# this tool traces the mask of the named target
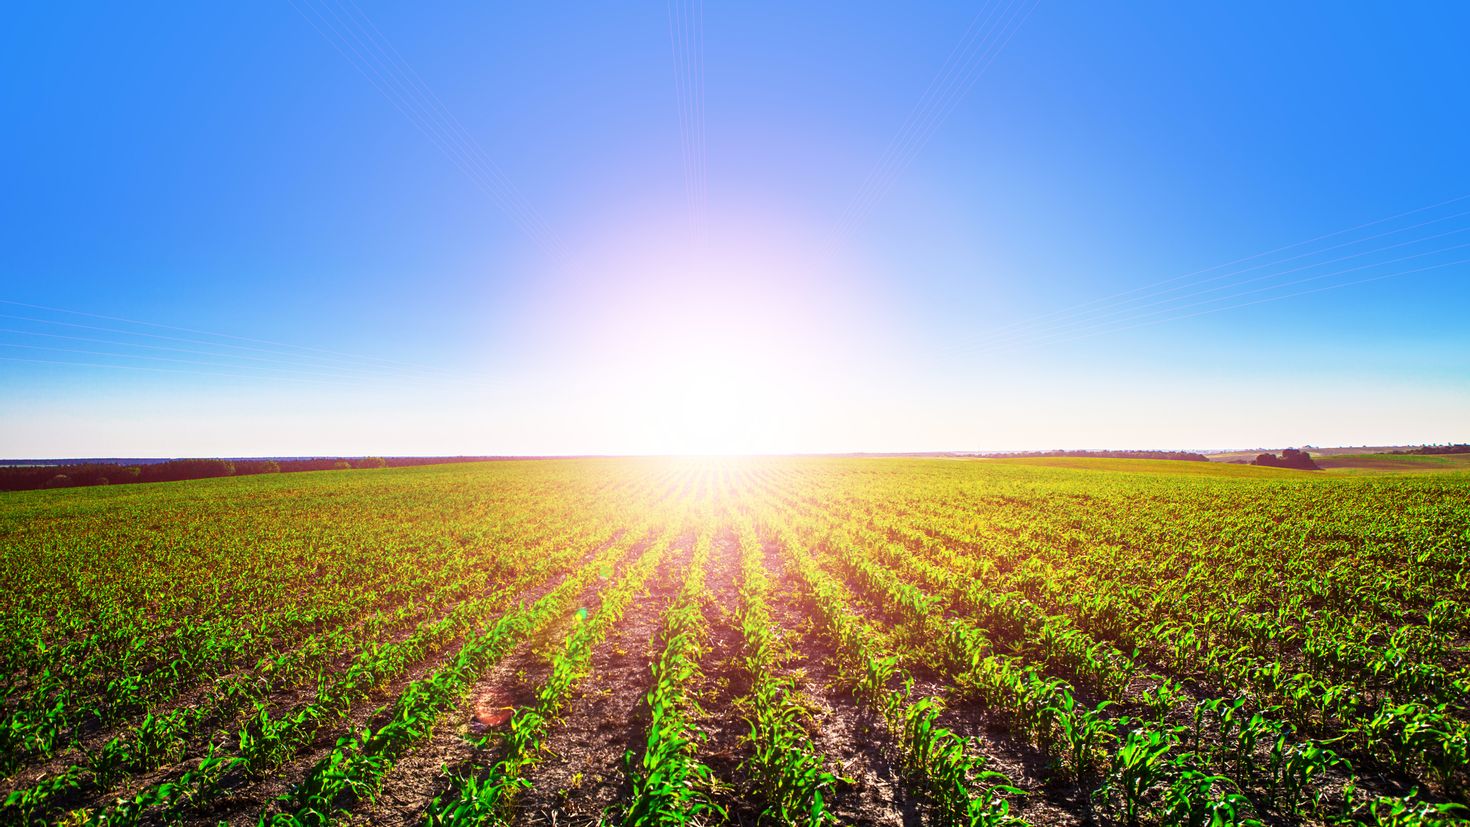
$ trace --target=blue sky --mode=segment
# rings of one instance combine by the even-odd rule
[[[1241,447],[1467,440],[1470,404],[1470,215],[1466,93],[1468,9],[1451,3],[1353,9],[1323,4],[873,3],[705,4],[698,50],[671,43],[671,18],[688,4],[409,4],[288,0],[240,5],[27,6],[2,34],[4,196],[0,205],[0,449],[5,456],[997,449],[1073,447]],[[699,56],[703,141],[682,132],[676,56]],[[704,169],[701,220],[690,221],[685,150]]]

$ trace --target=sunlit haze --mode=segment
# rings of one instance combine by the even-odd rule
[[[16,8],[4,33],[0,144],[7,160],[0,220],[0,455],[11,457],[172,456],[675,454],[1377,445],[1465,440],[1470,394],[1470,168],[1465,161],[1468,6],[1447,3],[1399,7],[1066,3],[800,4],[419,4],[286,0],[275,3]]]

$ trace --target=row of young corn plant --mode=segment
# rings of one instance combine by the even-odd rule
[[[1119,644],[1133,647],[1158,668],[1178,674],[1198,674],[1222,692],[1246,694],[1261,710],[1285,719],[1286,724],[1361,754],[1397,768],[1412,778],[1435,781],[1444,788],[1461,787],[1470,779],[1470,724],[1460,719],[1450,704],[1395,700],[1391,695],[1371,702],[1357,685],[1331,682],[1288,668],[1284,660],[1258,656],[1215,633],[1218,613],[1207,613],[1198,620],[1144,620],[1136,627],[1114,631]],[[1123,601],[1104,597],[1099,590],[1091,599],[1091,614],[1124,608]],[[1117,630],[1117,614],[1113,614],[1111,626]]]
[[[244,549],[226,562],[226,571],[215,574],[215,599],[202,606],[199,594],[184,583],[160,584],[150,570],[171,571],[171,563],[185,551],[170,537],[166,546],[143,549],[152,559],[144,569],[143,605],[120,604],[127,592],[111,582],[78,582],[74,599],[92,604],[98,627],[61,647],[83,646],[85,657],[68,658],[60,651],[56,662],[38,673],[0,722],[0,753],[10,765],[47,758],[65,748],[98,750],[78,737],[132,718],[137,729],[158,730],[157,721],[169,714],[169,704],[183,689],[238,679],[249,667],[308,644],[322,630],[349,623],[366,613],[441,596],[449,582],[472,586],[475,560],[462,549],[436,542],[417,563],[433,566],[439,577],[423,580],[407,558],[387,554],[372,589],[363,588],[362,577],[352,572],[314,584],[316,601],[300,602],[290,593],[293,580],[278,576],[277,563],[295,563],[277,548],[261,554],[236,537],[228,540]],[[523,505],[514,505],[507,529],[525,520]],[[122,736],[109,751],[114,756],[129,740]],[[229,579],[229,568],[237,568],[238,581]],[[130,569],[124,577],[141,577]]]
[[[1046,614],[1024,599],[992,591],[983,574],[967,572],[962,561],[936,562],[907,548],[886,541],[897,532],[878,533],[835,509],[830,512],[805,512],[810,519],[830,525],[832,532],[817,542],[848,574],[888,592],[928,626],[917,635],[961,671],[977,669],[980,661],[1003,648],[1088,684],[1099,695],[1118,703],[1140,670],[1131,657],[1107,642],[1095,640],[1061,616]],[[1006,633],[1005,645],[993,644],[990,636],[998,628]],[[1163,717],[1157,701],[1143,705],[1158,718]],[[950,622],[941,609],[961,615]],[[934,592],[926,592],[915,581]]]
[[[90,815],[87,821],[100,824],[132,824],[154,810],[173,817],[208,804],[221,788],[270,772],[313,741],[315,734],[332,719],[346,716],[354,699],[364,695],[382,682],[391,679],[425,656],[472,611],[497,606],[510,595],[500,594],[497,599],[463,605],[464,615],[424,625],[409,639],[362,653],[349,669],[359,680],[322,681],[316,699],[285,714],[270,716],[263,701],[258,702],[256,716],[240,726],[238,751],[216,738],[210,740],[197,768],[159,782]],[[371,685],[361,684],[361,677],[369,677]]]
[[[1046,719],[1046,696],[1054,697],[1053,726],[1061,728],[1062,740],[1076,742],[1077,732],[1121,743],[1103,791],[1106,795],[1121,793],[1126,816],[1136,816],[1141,795],[1157,780],[1173,777],[1162,808],[1165,813],[1191,812],[1202,806],[1238,809],[1244,799],[1227,790],[1211,804],[1210,789],[1232,781],[1225,776],[1213,776],[1203,768],[1211,763],[1204,753],[1213,751],[1195,742],[1196,752],[1184,751],[1183,728],[1154,726],[1129,733],[1123,739],[1093,712],[1080,720],[1068,713],[1077,708],[1069,689],[1059,681],[1041,681],[1032,673],[1020,681],[1004,661],[987,655],[982,633],[953,634],[962,628],[956,625],[947,642],[962,641],[974,650],[977,667],[969,677],[984,676],[990,689],[989,702],[1010,702],[1023,721],[1027,715],[1038,725]],[[1293,812],[1324,813],[1324,778],[1334,769],[1348,778],[1341,805],[1331,811],[1346,818],[1364,814],[1369,806],[1383,806],[1396,800],[1372,801],[1356,798],[1351,765],[1333,751],[1314,741],[1295,741],[1291,730],[1257,714],[1249,718],[1257,735],[1269,731],[1270,757],[1262,762],[1264,779],[1249,773],[1245,780],[1265,782],[1270,798],[1283,803]],[[932,609],[932,602],[909,586],[895,581],[887,567],[849,560],[847,564],[871,582],[887,580],[888,598],[900,607],[925,615]],[[1398,802],[1412,810],[1440,812],[1438,805],[1421,805],[1411,797]],[[1051,742],[1046,727],[1030,734],[1039,744]],[[887,564],[903,567],[903,554],[888,557]],[[1202,702],[1198,713],[1219,702]],[[1251,737],[1242,738],[1246,748],[1255,745]]]
[[[610,526],[585,523],[562,530],[561,536],[518,551],[519,571],[505,583],[460,604],[442,618],[424,626],[405,641],[371,646],[343,671],[319,681],[317,696],[313,702],[273,717],[264,705],[258,708],[256,717],[237,730],[242,754],[254,768],[269,769],[288,759],[310,738],[319,722],[346,714],[358,700],[397,677],[405,674],[428,656],[474,632],[530,586],[583,563],[589,552],[613,544],[607,551],[614,554],[632,545],[638,538],[636,531],[615,540],[618,531]]]
[[[849,578],[882,605],[937,641],[941,661],[962,693],[977,698],[1005,720],[1031,744],[1056,758],[1060,766],[1080,781],[1097,781],[1097,800],[1128,823],[1135,823],[1145,811],[1172,818],[1199,819],[1225,824],[1251,824],[1249,802],[1224,778],[1203,772],[1195,755],[1175,749],[1176,741],[1138,766],[1131,743],[1140,738],[1166,738],[1167,726],[1106,715],[1107,701],[1089,709],[1078,701],[1066,681],[1049,677],[993,650],[982,629],[962,619],[946,619],[936,599],[895,578],[891,572],[866,560],[849,557],[834,562]],[[824,545],[845,546],[839,539]]]
[[[1094,507],[1096,518],[1087,517],[1087,541],[1079,543],[1074,529],[1056,530],[1053,519],[1034,520],[1015,538],[1000,537],[985,523],[965,537],[976,542],[1002,540],[1000,550],[992,541],[986,551],[1004,553],[1003,546],[1024,544],[1026,554],[1044,560],[1057,551],[1064,555],[1024,584],[1041,588],[1046,595],[1074,599],[1083,612],[1095,591],[1077,578],[1100,575],[1097,585],[1105,589],[1128,588],[1130,604],[1097,617],[1101,622],[1135,613],[1152,622],[1177,616],[1204,622],[1232,646],[1243,644],[1274,649],[1279,655],[1284,647],[1306,648],[1309,666],[1314,665],[1310,651],[1319,642],[1334,661],[1340,647],[1328,642],[1338,628],[1373,629],[1384,638],[1394,633],[1414,632],[1411,657],[1391,659],[1392,669],[1399,673],[1387,682],[1404,687],[1433,684],[1440,669],[1424,660],[1437,658],[1453,613],[1451,603],[1437,596],[1431,602],[1440,609],[1428,608],[1441,632],[1417,621],[1404,627],[1402,614],[1365,625],[1364,600],[1353,599],[1325,604],[1310,588],[1290,588],[1313,581],[1311,576],[1261,576],[1259,560],[1230,553],[1202,555],[1190,549],[1194,542],[1180,542],[1181,550],[1148,548],[1144,554],[1132,544],[1125,553],[1096,537],[1121,521],[1118,514]],[[966,515],[933,497],[916,506],[916,526],[938,535],[958,533],[949,525],[967,518],[988,523],[992,515]],[[1361,555],[1354,554],[1346,571],[1341,560],[1321,576],[1337,577],[1341,572],[1357,573]],[[1358,578],[1359,585],[1383,586],[1382,578]],[[1309,555],[1287,556],[1285,566],[1298,558],[1319,566]],[[1160,570],[1178,566],[1179,576],[1160,577]],[[1182,524],[1176,516],[1161,523],[1175,528]],[[1251,531],[1239,539],[1257,541],[1259,534]],[[1363,687],[1378,680],[1364,672]],[[1144,578],[1127,585],[1133,572]],[[1334,668],[1347,672],[1346,658]],[[1381,594],[1392,589],[1375,588]]]
[[[658,640],[663,644],[651,665],[652,686],[645,696],[650,718],[643,755],[628,756],[632,793],[620,820],[625,827],[648,827],[691,824],[726,815],[713,799],[714,779],[711,771],[697,756],[701,735],[692,722],[701,713],[691,688],[701,669],[700,662],[707,650],[708,633],[704,608],[710,597],[706,584],[706,572],[711,552],[711,520],[706,516],[698,533],[681,591],[665,612]]]
[[[1247,604],[1254,599],[1244,592],[1236,602],[1183,612],[1178,607],[1198,602],[1188,598],[1161,613],[1119,614],[1138,609],[1130,594],[1104,589],[1092,590],[1085,581],[1075,584],[1088,597],[1070,596],[1069,611],[1095,618],[1104,617],[1117,635],[1135,637],[1158,630],[1193,648],[1208,647],[1216,652],[1209,663],[1224,677],[1265,680],[1265,691],[1279,695],[1282,707],[1300,726],[1325,728],[1333,722],[1348,729],[1388,707],[1412,701],[1437,712],[1446,724],[1462,723],[1470,709],[1470,670],[1448,668],[1436,660],[1446,657],[1445,633],[1430,634],[1426,623],[1391,628],[1362,624],[1358,618],[1330,612],[1316,612],[1299,602],[1279,606],[1269,612],[1252,611]],[[1439,619],[1445,613],[1432,608],[1427,616],[1451,629]],[[1292,669],[1274,665],[1292,661]],[[1200,565],[1201,577],[1208,576]]]
[[[761,818],[769,823],[815,827],[838,822],[829,806],[838,781],[810,735],[811,715],[797,699],[798,688],[795,679],[783,666],[792,653],[776,636],[768,600],[771,588],[766,568],[764,550],[746,514],[738,514],[735,525],[741,565],[740,603],[736,613],[742,633],[742,666],[751,689],[739,702],[748,727],[746,739],[751,751],[741,766],[750,779],[750,794],[761,802]]]
[[[1107,641],[1099,641],[1075,626],[1067,616],[1048,614],[1024,597],[994,590],[995,579],[983,571],[973,571],[966,561],[928,538],[921,539],[877,515],[867,516],[872,529],[839,509],[821,513],[805,512],[836,527],[849,545],[858,540],[873,558],[867,565],[879,565],[905,575],[937,591],[953,610],[961,611],[998,645],[1067,675],[1102,696],[1121,699],[1141,671],[1131,656]],[[912,589],[906,582],[901,588]]]
[[[0,762],[11,769],[0,782],[0,822],[36,817],[62,806],[103,806],[112,790],[135,785],[128,776],[181,760],[207,743],[215,754],[233,749],[206,734],[295,681],[317,684],[316,673],[375,640],[396,638],[399,629],[482,590],[485,581],[503,576],[505,561],[486,558],[484,538],[528,538],[543,514],[572,514],[591,505],[594,499],[566,495],[584,489],[598,494],[597,507],[608,516],[628,503],[615,476],[581,483],[561,474],[547,477],[547,485],[481,487],[423,493],[401,483],[369,488],[370,474],[321,486],[305,474],[271,492],[270,480],[240,480],[238,486],[209,497],[189,486],[164,486],[132,496],[127,488],[114,489],[106,504],[88,504],[88,491],[62,501],[41,522],[10,524],[0,566],[6,597],[0,600],[0,623],[18,632],[16,671],[6,671],[0,710]],[[386,614],[398,625],[363,625],[361,618]]]
[[[915,627],[917,636],[937,642],[937,662],[944,664],[962,691],[982,699],[987,706],[1004,717],[1035,746],[1051,754],[1079,780],[1096,780],[1099,801],[1112,807],[1126,820],[1133,821],[1146,809],[1166,819],[1204,819],[1228,823],[1250,823],[1251,806],[1232,779],[1209,772],[1205,757],[1185,749],[1176,728],[1148,718],[1112,717],[1105,713],[1112,700],[1090,708],[1079,703],[1066,681],[1048,677],[1014,658],[996,654],[982,629],[963,617],[947,618],[941,609],[944,602],[898,579],[895,572],[913,568],[899,554],[876,563],[860,552],[844,528],[834,535],[810,541],[814,549],[825,550],[848,579]],[[1164,745],[1141,761],[1140,741]]]
[[[913,699],[912,680],[897,666],[898,658],[876,651],[873,642],[879,637],[851,611],[849,597],[841,585],[802,551],[803,543],[778,514],[762,514],[770,532],[802,580],[824,631],[833,641],[851,690],[880,716],[896,744],[904,773],[930,802],[930,820],[936,825],[969,825],[973,827],[1025,824],[1023,820],[1011,813],[1010,797],[1024,794],[1002,774],[987,768],[988,761],[975,744],[936,722],[942,705],[936,698]]]
[[[1311,675],[1297,681],[1318,696],[1329,695],[1334,704],[1305,711],[1330,714],[1348,698],[1347,710],[1376,708],[1392,697],[1399,703],[1413,700],[1429,708],[1444,705],[1462,719],[1470,712],[1470,667],[1447,668],[1445,659],[1455,659],[1453,642],[1468,616],[1461,602],[1428,593],[1421,622],[1417,611],[1406,625],[1403,610],[1388,614],[1367,611],[1374,598],[1393,595],[1381,578],[1363,577],[1358,557],[1346,569],[1341,561],[1324,576],[1335,582],[1351,572],[1355,586],[1322,606],[1332,590],[1295,589],[1281,595],[1272,580],[1257,580],[1245,588],[1220,588],[1222,582],[1236,582],[1241,562],[1238,558],[1190,560],[1186,574],[1176,583],[1188,591],[1169,590],[1142,604],[1130,599],[1121,608],[1139,614],[1138,621],[1175,620],[1205,628],[1226,649],[1249,646],[1252,654],[1300,652]],[[1067,582],[1066,575],[1087,576],[1073,558],[1033,582],[1047,585],[1050,594],[1065,594],[1085,612],[1096,590],[1081,582]],[[944,536],[945,507],[928,501],[922,511],[926,532]],[[1314,583],[1312,577],[1286,578],[1288,583]],[[1130,616],[1109,610],[1101,615],[1114,620]],[[1418,553],[1418,563],[1430,559],[1435,552],[1428,550]],[[1117,567],[1109,565],[1101,570],[1115,577]],[[1352,685],[1331,683],[1333,676]],[[1272,586],[1268,600],[1262,586]]]
[[[239,727],[240,755],[222,754],[212,738],[203,760],[218,773],[220,767],[261,770],[268,768],[268,760],[283,757],[283,721],[271,719],[266,701],[270,694],[308,681],[321,691],[322,669],[343,652],[362,650],[357,667],[364,657],[376,661],[374,672],[381,672],[386,664],[376,642],[422,622],[427,614],[460,602],[458,612],[475,608],[463,598],[471,589],[484,589],[485,574],[478,570],[466,570],[456,579],[447,578],[431,592],[412,596],[389,610],[379,607],[368,617],[314,634],[296,649],[286,648],[261,658],[253,669],[240,671],[215,681],[202,696],[168,710],[148,713],[139,723],[112,737],[60,771],[11,791],[0,811],[8,820],[36,821],[68,802],[98,796],[133,773],[150,770],[181,758],[191,740],[199,740],[197,726],[209,721],[228,722],[244,709],[255,710]],[[296,723],[319,719],[320,715],[296,715]],[[406,648],[419,651],[414,640]],[[512,554],[508,548],[496,553]]]
[[[357,648],[421,618],[424,606],[404,603],[389,613],[378,611],[365,622],[341,626],[312,638],[303,646],[263,660],[256,669],[216,681],[205,696],[194,703],[156,714],[148,713],[142,721],[103,743],[98,749],[85,751],[79,760],[60,771],[11,792],[0,809],[0,816],[22,823],[39,822],[66,803],[102,794],[134,773],[148,771],[181,758],[200,725],[210,720],[229,720],[241,710],[261,705],[268,692],[309,678],[313,680],[325,661],[345,649]],[[212,753],[206,756],[210,768],[231,760]]]
[[[425,813],[426,825],[471,825],[504,823],[516,795],[528,785],[523,774],[542,759],[545,737],[567,702],[572,689],[587,675],[594,649],[621,618],[658,567],[673,553],[673,541],[680,531],[678,522],[664,531],[628,569],[617,584],[602,592],[597,610],[575,624],[552,661],[550,673],[530,704],[514,711],[507,730],[487,734],[476,742],[477,755],[496,754],[498,759],[484,772],[471,763],[469,772],[454,779],[447,791],[433,800]]]
[[[451,662],[432,675],[409,683],[393,704],[378,709],[361,729],[339,738],[333,749],[258,819],[260,824],[278,827],[289,825],[323,826],[357,801],[372,797],[395,762],[416,745],[428,738],[442,713],[456,704],[480,676],[523,640],[567,614],[574,599],[603,572],[628,553],[632,543],[611,546],[563,580],[553,590],[529,606],[504,613],[491,627],[465,641]],[[638,577],[661,555],[667,541],[659,539],[642,552],[625,575],[625,582]],[[648,528],[640,526],[629,532],[630,537],[645,538]]]
[[[1458,788],[1463,792],[1470,779],[1470,724],[1460,719],[1446,703],[1434,704],[1386,697],[1376,703],[1368,702],[1356,686],[1317,679],[1305,673],[1294,672],[1284,661],[1255,657],[1216,641],[1206,627],[1190,622],[1164,621],[1135,638],[1140,646],[1160,660],[1202,671],[1214,684],[1246,695],[1261,709],[1276,709],[1294,725],[1336,741],[1361,755],[1371,757],[1413,778],[1438,781],[1445,789]]]
[[[25,696],[16,700],[17,708],[0,723],[0,760],[7,771],[31,762],[50,758],[63,748],[79,746],[81,734],[91,723],[110,724],[130,714],[164,703],[189,686],[227,673],[273,648],[293,643],[290,630],[303,631],[316,624],[337,622],[361,610],[362,606],[344,602],[329,609],[280,612],[265,621],[244,623],[196,622],[186,617],[168,634],[150,645],[145,632],[124,623],[120,628],[138,633],[133,646],[115,656],[91,658],[85,666],[100,682],[105,675],[114,676],[90,690],[87,681],[75,680],[70,670],[42,672]]]
[[[1198,629],[1211,627],[1209,617],[1184,629],[1165,620],[1128,640],[1146,654],[1155,655],[1154,665],[1182,674],[1198,669],[1212,676],[1218,686],[1239,691],[1243,686],[1256,702],[1255,709],[1238,714],[1246,699],[1238,696],[1202,698],[1191,711],[1196,719],[1209,718],[1219,732],[1213,740],[1202,739],[1196,726],[1193,750],[1230,762],[1240,782],[1264,784],[1267,794],[1289,810],[1323,814],[1327,795],[1322,780],[1332,776],[1345,778],[1334,813],[1347,816],[1364,815],[1366,806],[1403,806],[1412,811],[1439,811],[1439,805],[1414,801],[1415,796],[1381,801],[1357,796],[1354,767],[1340,752],[1342,739],[1319,740],[1301,735],[1292,721],[1307,726],[1313,721],[1299,717],[1310,701],[1320,714],[1336,698],[1354,697],[1347,687],[1325,685],[1305,675],[1286,672],[1279,662],[1252,660],[1238,649],[1221,644],[1210,645]],[[1405,719],[1389,723],[1378,737],[1359,739],[1354,729],[1347,730],[1347,745],[1368,754],[1408,732],[1418,740],[1377,757],[1412,769],[1416,761],[1436,760],[1433,770],[1445,782],[1455,766],[1443,759],[1464,754],[1465,728],[1444,726],[1444,716],[1423,716],[1424,705],[1384,705],[1371,721],[1402,713]],[[1165,705],[1168,682],[1159,684],[1152,699]],[[965,570],[951,556],[945,561],[958,571]]]
[[[913,501],[923,512],[920,522],[943,522],[957,511],[960,524],[978,525],[975,534],[993,536],[995,527],[1011,515],[1018,540],[1082,553],[1076,563],[1085,568],[1094,551],[1110,554],[1103,568],[1126,576],[1135,573],[1172,585],[1175,576],[1158,578],[1159,564],[1176,566],[1180,581],[1196,561],[1214,569],[1192,600],[1176,604],[1206,610],[1210,599],[1241,593],[1258,595],[1255,605],[1265,610],[1301,595],[1322,613],[1368,609],[1385,621],[1402,624],[1406,612],[1424,611],[1446,597],[1465,596],[1464,566],[1470,559],[1470,547],[1452,542],[1456,516],[1445,511],[1455,487],[1433,484],[1430,480],[1402,481],[1326,479],[1279,484],[1258,480],[1114,474],[1084,476],[1063,471],[1073,478],[1046,480],[1046,497],[1023,493],[1004,503],[987,502],[988,490],[961,482],[950,491],[932,489]],[[1021,513],[1015,505],[1043,504],[1044,513]],[[1210,542],[1209,554],[1199,555],[1201,541]]]
[[[359,653],[344,671],[317,674],[315,696],[307,703],[273,715],[263,699],[256,701],[255,714],[234,729],[221,732],[211,739],[199,766],[187,772],[188,778],[166,779],[90,815],[91,822],[110,825],[134,823],[151,810],[174,816],[205,806],[223,786],[270,772],[311,744],[322,728],[347,716],[355,704],[457,640],[470,634],[531,585],[551,575],[607,541],[611,529],[583,525],[562,545],[545,549],[546,553],[524,555],[525,568],[517,578],[472,600],[463,601],[444,616],[421,624],[405,639],[388,643],[374,643]],[[627,536],[607,549],[611,554],[626,550],[634,541]],[[231,741],[237,746],[233,752],[227,746]]]
[[[1269,685],[1274,693],[1262,699],[1262,709],[1273,710],[1272,700],[1286,698],[1283,710],[1296,713],[1295,723],[1306,726],[1313,722],[1300,717],[1304,711],[1326,712],[1326,707],[1357,703],[1357,694],[1351,687],[1326,685],[1306,675],[1287,672],[1278,663],[1254,659],[1239,650],[1221,645],[1205,648],[1205,634],[1193,630],[1210,627],[1204,622],[1189,625],[1191,632],[1175,641],[1173,662],[1164,668],[1188,669],[1191,663],[1209,672],[1226,687]],[[1376,721],[1382,727],[1372,740],[1352,738],[1359,750],[1372,755],[1375,748],[1401,762],[1433,772],[1443,783],[1459,768],[1467,740],[1467,727],[1446,719],[1443,708],[1433,709],[1421,704],[1383,704],[1376,715],[1358,719],[1359,725],[1347,731],[1351,737]],[[1025,631],[1027,626],[1044,631],[1050,622],[1044,612],[995,611],[998,603],[1024,607],[1029,599],[1005,590],[1005,577],[996,577],[999,583],[993,592],[971,589],[970,604],[986,612],[990,623],[1008,623]],[[1300,745],[1302,752],[1337,766],[1346,766],[1335,751],[1317,746],[1309,739]],[[967,568],[963,556],[946,552],[946,564],[964,572]],[[1168,635],[1175,627],[1167,621],[1149,628],[1153,635]],[[1146,652],[1151,651],[1146,637],[1135,637],[1130,640]],[[934,543],[907,546],[931,554]],[[1289,727],[1277,726],[1277,736],[1294,737]],[[1078,646],[1084,655],[1093,648]],[[1109,661],[1121,662],[1115,654]]]
[[[5,817],[26,821],[38,819],[70,801],[101,794],[133,773],[149,770],[180,758],[202,721],[224,718],[257,702],[271,686],[251,671],[219,679],[196,704],[178,706],[166,712],[148,713],[139,723],[110,738],[94,749],[76,748],[80,758],[58,772],[11,791],[0,811]],[[325,635],[309,640],[303,648],[273,658],[271,663],[282,663],[285,675],[302,667],[302,660],[288,655],[319,660],[331,656],[342,638],[336,635]],[[376,623],[362,630],[370,636]],[[205,758],[213,760],[213,752]]]
[[[153,714],[186,688],[231,675],[262,659],[305,643],[316,631],[346,621],[372,610],[425,596],[412,578],[403,576],[369,592],[346,582],[341,590],[323,589],[318,602],[307,604],[284,598],[270,605],[264,595],[282,596],[251,580],[249,589],[231,588],[202,611],[190,590],[151,584],[144,594],[151,603],[145,615],[138,607],[120,604],[118,589],[90,582],[79,584],[77,599],[93,603],[98,628],[62,646],[47,667],[32,675],[24,695],[13,699],[0,722],[0,758],[10,769],[25,762],[47,759],[63,748],[80,747],[80,734],[120,722],[135,714]],[[470,572],[459,550],[442,549],[431,555],[447,576],[457,577]],[[80,645],[80,656],[68,658],[66,649]],[[395,570],[407,561],[389,557]],[[177,556],[177,548],[159,552],[166,557]]]

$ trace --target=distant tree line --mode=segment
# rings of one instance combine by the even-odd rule
[[[358,458],[248,459],[178,459],[140,465],[126,465],[96,462],[77,464],[0,466],[0,491],[8,491],[131,483],[165,482],[204,478],[312,471],[384,468],[485,460],[489,457],[363,457]]]
[[[1196,461],[1209,462],[1208,458],[1199,453],[1179,451],[1127,450],[1056,450],[1046,451],[976,454],[969,455],[985,458],[1050,457],[1164,460]]]
[[[1462,454],[1470,453],[1470,444],[1448,444],[1444,445],[1429,445],[1406,449],[1395,450],[1387,453],[1398,455],[1429,455]]]
[[[1257,456],[1251,465],[1302,470],[1321,470],[1320,466],[1314,461],[1309,453],[1296,449],[1286,449],[1278,456],[1271,453],[1263,453]]]

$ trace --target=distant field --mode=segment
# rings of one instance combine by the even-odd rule
[[[550,460],[288,474],[0,494],[0,824],[730,824],[979,825],[1440,823],[1438,812],[1470,797],[1470,474],[1297,472],[1213,463],[1059,458],[1012,460],[777,458],[722,463],[666,460]],[[1435,456],[1394,459],[1435,468]]]
[[[1470,471],[1470,454],[1415,455],[1411,454],[1361,453],[1351,453],[1351,449],[1314,449],[1309,452],[1321,468],[1345,472],[1364,473],[1379,472],[1383,473],[1406,472],[1453,472]],[[1238,466],[1242,463],[1248,463],[1262,452],[1256,451],[1208,454],[1213,463]]]
[[[1470,454],[1415,455],[1363,454],[1359,455],[1336,455],[1317,458],[1317,463],[1325,469],[1359,469],[1367,471],[1402,471],[1423,472],[1446,471],[1470,471]]]
[[[1371,446],[1354,447],[1311,448],[1307,451],[1313,456],[1332,456],[1346,454],[1379,454],[1414,446]],[[1207,453],[1207,457],[1212,460],[1221,461],[1252,460],[1267,449],[1253,449],[1249,450]]]
[[[1300,471],[1221,462],[1084,458],[1076,457],[1049,457],[1045,458],[1013,458],[978,461],[1002,463],[1009,465],[1034,466],[1135,474],[1147,474],[1172,476],[1195,476],[1229,478],[1268,478],[1279,479],[1285,477],[1312,476],[1314,472]]]

